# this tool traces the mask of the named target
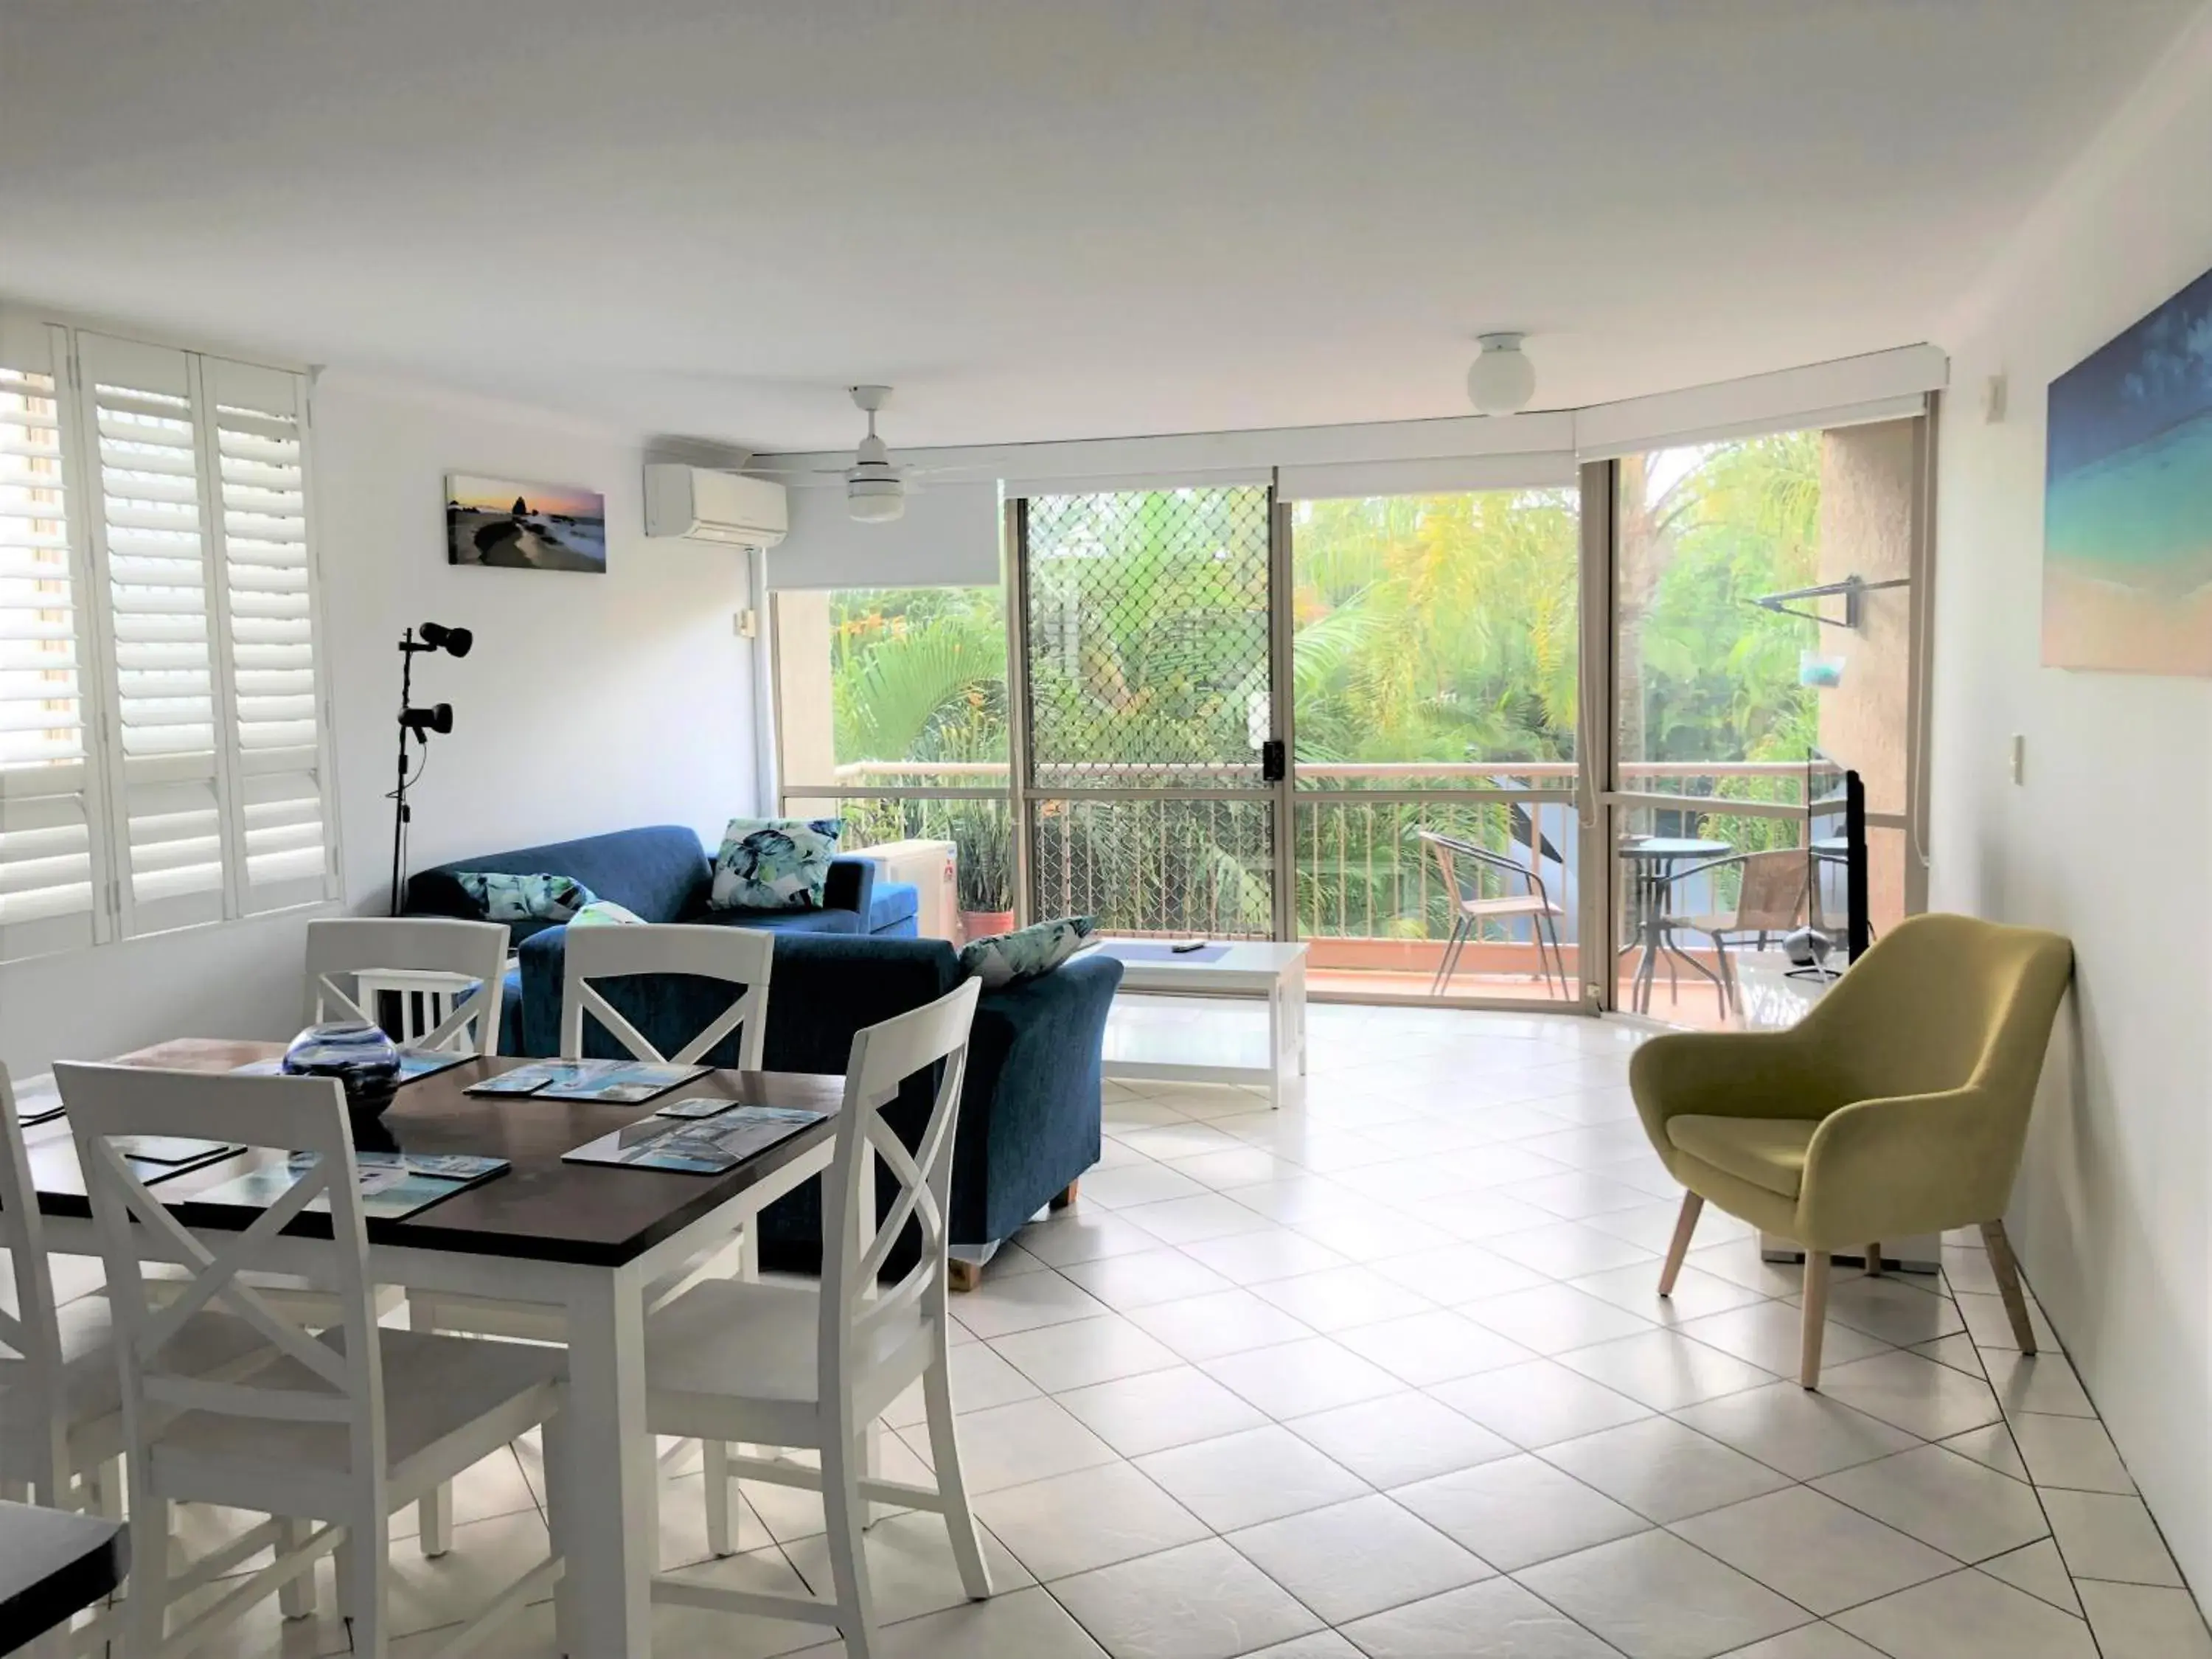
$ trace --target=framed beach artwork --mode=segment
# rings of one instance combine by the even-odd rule
[[[447,550],[449,564],[605,574],[606,568],[605,496],[584,489],[451,473],[446,477]]]
[[[2160,674],[2212,676],[2212,272],[2208,272],[2051,383],[2048,395],[2042,658],[2045,665]]]

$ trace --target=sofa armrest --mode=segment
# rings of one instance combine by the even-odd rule
[[[826,910],[850,910],[858,914],[857,931],[865,933],[878,866],[874,860],[857,856],[840,856],[830,860],[821,907]]]
[[[1985,1090],[1970,1085],[1956,1090],[1859,1101],[1843,1106],[1825,1118],[1809,1144],[1800,1195],[1800,1224],[1805,1242],[1826,1248],[1948,1229],[2002,1218],[2023,1152],[2025,1120],[1996,1109]]]
[[[1102,1152],[1102,1067],[1105,1025],[1121,975],[1121,963],[1101,953],[1074,958],[1049,973],[983,994],[972,1030],[952,1182],[951,1238],[956,1244],[978,1245],[1003,1240],[1097,1162]]]

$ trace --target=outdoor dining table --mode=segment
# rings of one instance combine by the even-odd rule
[[[1671,955],[1719,986],[1719,976],[1674,944],[1667,921],[1668,898],[1677,863],[1686,859],[1700,862],[1724,856],[1731,851],[1731,843],[1701,838],[1650,836],[1622,840],[1618,849],[1632,876],[1631,908],[1635,934],[1625,950],[1642,949],[1633,981],[1633,1002],[1636,1012],[1649,1012],[1656,968],[1663,957]]]
[[[643,1340],[647,1290],[729,1238],[766,1206],[829,1167],[834,1122],[809,1127],[720,1176],[562,1162],[562,1153],[633,1123],[670,1099],[701,1096],[836,1113],[844,1080],[836,1075],[714,1071],[640,1107],[466,1095],[467,1085],[526,1060],[476,1058],[403,1086],[380,1121],[402,1152],[491,1156],[508,1160],[512,1169],[402,1219],[368,1219],[368,1278],[376,1284],[556,1304],[565,1308],[568,1333],[569,1491],[583,1498],[556,1519],[576,1631],[562,1637],[570,1653],[647,1656],[653,1650],[648,1602],[659,1541],[655,1442],[647,1431]],[[96,1256],[100,1249],[65,1117],[25,1132],[49,1250]],[[195,1201],[195,1196],[283,1153],[260,1151],[191,1170],[154,1188],[180,1224],[219,1249],[221,1236],[251,1225],[258,1210]],[[282,1054],[283,1044],[187,1038],[132,1052],[118,1064],[219,1073]],[[329,1237],[327,1216],[305,1213],[280,1238]],[[860,1215],[873,1213],[872,1170],[863,1170]]]

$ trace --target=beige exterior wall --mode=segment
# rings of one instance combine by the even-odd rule
[[[787,792],[793,784],[820,784],[836,781],[836,763],[831,688],[830,594],[823,590],[779,591],[773,596],[779,778]],[[782,810],[803,816],[833,813],[835,800],[810,800],[787,794]]]
[[[1911,588],[1900,586],[1863,594],[1857,629],[1821,626],[1816,647],[1825,656],[1844,659],[1841,685],[1819,692],[1819,738],[1822,750],[1861,774],[1870,812],[1903,812],[1906,807],[1911,729]],[[1831,429],[1822,435],[1819,581],[1825,585],[1855,575],[1869,583],[1911,577],[1917,422],[1906,420]],[[1884,929],[1905,914],[1904,848],[1901,832],[1882,830],[1869,836],[1869,908],[1876,929]],[[1821,601],[1823,610],[1835,615],[1841,601]]]

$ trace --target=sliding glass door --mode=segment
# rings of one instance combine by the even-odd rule
[[[1583,842],[1577,802],[1579,493],[1566,486],[1304,501],[1290,512],[1295,791],[1291,842],[1296,936],[1310,943],[1309,981],[1316,990],[1387,1000],[1580,1004],[1577,910]]]
[[[1261,482],[1020,494],[1006,504],[1006,586],[783,592],[776,603],[781,750],[786,808],[845,816],[848,844],[951,843],[961,894],[949,935],[1003,924],[1003,913],[1086,914],[1117,934],[1305,940],[1314,995],[1480,1006],[1618,1008],[1693,1024],[1775,1023],[1794,1006],[1784,939],[1808,925],[1840,937],[1848,921],[1840,804],[1847,769],[1864,783],[1869,871],[1864,912],[1877,935],[1920,906],[1927,459],[1925,420],[1917,417],[1685,445],[1586,464],[1518,487],[1334,495],[1334,468]]]
[[[1627,455],[1613,463],[1613,775],[1614,1006],[1685,1024],[1785,1023],[1808,1005],[1784,947],[1788,934],[1810,926],[1840,945],[1849,918],[1842,805],[1845,770],[1857,773],[1866,793],[1869,877],[1867,919],[1876,934],[1919,906],[1923,877],[1908,849],[1917,809],[1925,421],[1910,419],[1791,432]]]
[[[1266,486],[1237,485],[1035,495],[1016,503],[1021,775],[1025,887],[1032,915],[1085,914],[1115,933],[1267,939],[1278,933],[1279,747],[1276,746],[1273,500]]]

